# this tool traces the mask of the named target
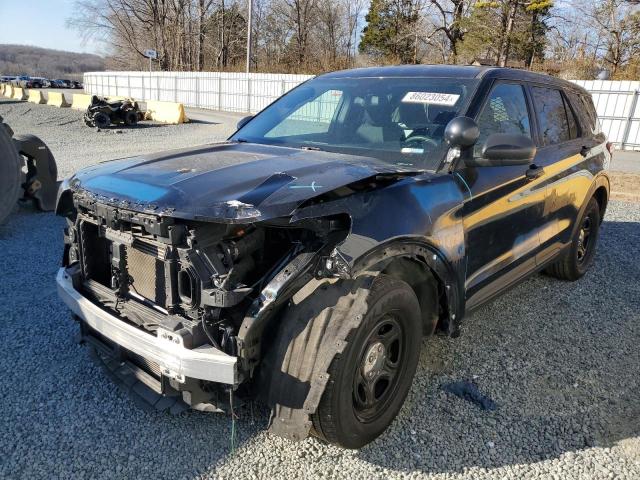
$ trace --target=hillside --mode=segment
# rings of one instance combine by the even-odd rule
[[[97,55],[71,52],[21,45],[6,45],[0,45],[0,75],[25,75],[40,76],[50,78],[74,78],[81,77],[84,71],[100,71],[105,69],[105,59]]]

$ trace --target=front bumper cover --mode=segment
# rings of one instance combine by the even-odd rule
[[[163,374],[180,379],[191,378],[231,385],[238,385],[237,359],[211,346],[205,346],[189,349],[157,336],[152,335],[129,324],[99,307],[75,289],[71,276],[65,268],[61,268],[56,276],[58,294],[68,307],[90,327],[113,342],[138,355],[159,365]]]

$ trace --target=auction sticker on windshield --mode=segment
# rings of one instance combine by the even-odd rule
[[[453,106],[460,97],[460,95],[447,93],[427,92],[407,92],[401,101],[404,103],[416,103],[449,106]]]

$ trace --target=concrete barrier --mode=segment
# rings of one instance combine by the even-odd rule
[[[43,104],[47,103],[41,91],[39,90],[30,89],[28,94],[28,98],[27,101],[31,103],[38,104]]]
[[[47,104],[58,107],[68,107],[70,106],[65,97],[63,93],[57,92],[48,92],[48,99]]]
[[[86,110],[89,106],[91,104],[91,100],[92,96],[87,94],[73,94],[71,108],[78,110]]]
[[[3,95],[8,98],[11,98],[13,94],[13,89],[12,85],[7,84],[5,87]]]
[[[146,102],[147,106],[146,114],[146,118],[163,123],[176,124],[184,123],[189,121],[185,114],[184,105],[180,103],[157,101],[150,101],[152,100]]]
[[[12,98],[20,100],[25,100],[27,97],[25,92],[23,88],[15,87],[14,86]]]

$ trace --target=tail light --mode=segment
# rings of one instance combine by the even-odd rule
[[[606,147],[608,151],[612,156],[613,154],[615,149],[615,145],[611,142],[607,142],[606,145]]]

